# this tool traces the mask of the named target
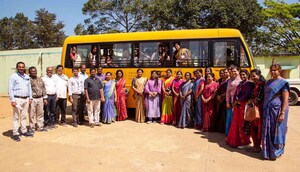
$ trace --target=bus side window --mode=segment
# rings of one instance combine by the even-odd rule
[[[237,65],[236,62],[235,58],[236,54],[235,49],[235,42],[233,41],[225,41],[223,42],[214,42],[213,45],[213,66],[218,67],[222,67],[229,66],[233,64]]]

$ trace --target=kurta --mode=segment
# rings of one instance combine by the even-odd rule
[[[150,118],[159,118],[160,116],[160,111],[161,87],[161,80],[158,80],[158,82],[156,86],[155,85],[155,80],[151,79],[153,80],[148,80],[147,84],[145,86],[145,92],[144,90],[145,96],[145,100],[146,112],[146,116]],[[157,92],[157,95],[154,97],[150,96],[149,93],[150,92]]]

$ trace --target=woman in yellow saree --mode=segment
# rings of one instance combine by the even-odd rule
[[[170,69],[169,68],[166,72],[166,77],[161,81],[163,82],[162,87],[162,107],[161,124],[171,124],[173,121],[173,109],[172,92],[172,85],[174,78],[172,75],[172,70]]]
[[[145,122],[145,113],[144,96],[144,88],[148,78],[142,77],[143,71],[142,69],[138,69],[137,72],[137,77],[133,79],[132,83],[132,87],[134,91],[134,96],[136,104],[136,117],[135,115],[136,122],[140,123]]]

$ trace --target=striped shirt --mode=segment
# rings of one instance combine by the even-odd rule
[[[29,76],[26,74],[21,75],[20,73],[16,72],[10,76],[9,81],[8,89],[10,100],[11,102],[15,102],[15,96],[24,97],[30,97],[28,98],[32,99],[32,91]]]

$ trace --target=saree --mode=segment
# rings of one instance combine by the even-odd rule
[[[182,109],[180,119],[179,117],[178,127],[183,128],[189,126],[191,126],[192,120],[192,116],[191,118],[192,112],[191,108],[192,94],[189,95],[185,98],[187,99],[180,99],[180,101]],[[181,90],[182,95],[184,95],[188,92],[192,90],[193,86],[193,83],[191,81],[183,83],[180,90]]]
[[[215,97],[208,102],[206,103],[202,103],[203,121],[203,130],[204,132],[209,131],[213,131],[214,119],[214,109]],[[202,96],[206,99],[212,96],[217,90],[219,86],[219,84],[213,81],[213,82],[208,85],[206,84],[204,87],[203,93]]]
[[[199,96],[197,101],[194,101],[194,124],[195,128],[199,128],[199,130],[202,124],[202,100],[201,95]],[[205,83],[205,79],[203,78],[199,78],[201,79],[196,80],[194,84],[193,91],[193,95],[195,96],[197,95],[199,90],[201,86],[201,85]]]
[[[109,124],[113,121],[116,116],[116,109],[114,99],[115,101],[115,94],[114,96],[115,86],[115,82],[113,80],[109,80],[111,81],[104,82],[103,87],[104,95],[105,99],[102,116],[102,121],[103,123],[107,123]]]
[[[117,120],[120,121],[125,120],[128,116],[127,117],[126,100],[126,95],[125,80],[126,79],[122,78],[117,81],[116,82],[116,86],[117,100],[116,104],[117,110]]]
[[[145,122],[145,112],[144,97],[145,99],[144,94],[141,94],[141,95],[135,92],[134,95],[136,106],[135,118],[136,122],[140,123]],[[134,78],[133,82],[133,86],[140,92],[144,92],[144,87],[147,81],[147,78],[141,77],[139,78]]]
[[[146,116],[149,118],[159,118],[160,116],[160,111],[161,87],[161,80],[158,80],[158,83],[155,87],[155,80],[148,80],[147,85],[146,83],[144,92],[145,94],[145,98]],[[154,97],[150,96],[149,93],[150,92],[157,92],[157,95]]]
[[[235,105],[235,107],[233,107],[233,116],[231,125],[226,139],[226,143],[231,146],[235,148],[239,146],[243,146],[251,143],[250,140],[250,136],[245,134],[244,129],[243,131],[244,117],[245,107],[247,102],[250,98],[251,93],[253,89],[253,83],[249,81],[243,81],[237,86],[233,101],[238,100],[240,104]]]
[[[220,100],[216,100],[215,109],[215,130],[221,133],[223,133],[225,132],[226,114],[226,109],[227,111],[226,104],[226,99],[225,101],[227,85],[227,80],[226,80],[222,82],[221,82],[217,91],[216,97],[217,96],[221,97],[220,98]]]
[[[181,106],[180,99],[179,95],[178,97],[174,95],[173,95],[174,111],[173,123],[174,122],[176,122],[177,123],[180,117],[181,113]],[[178,95],[179,93],[181,84],[185,81],[181,79],[178,80],[174,79],[173,82],[172,86],[174,90]]]
[[[168,124],[172,123],[173,119],[173,105],[172,96],[168,96],[164,94],[163,95],[162,108],[161,123]],[[171,88],[174,77],[169,77],[171,78],[165,78],[162,80],[163,84],[163,86],[167,92],[168,91],[171,92]]]
[[[264,103],[263,107],[262,140],[262,147],[263,157],[266,159],[275,159],[283,154],[286,141],[287,125],[288,113],[289,109],[288,106],[284,114],[284,119],[282,122],[278,122],[278,118],[280,114],[282,106],[283,101],[281,95],[283,91],[289,91],[289,85],[287,81],[281,78],[274,80],[270,80],[266,83],[265,88]]]

